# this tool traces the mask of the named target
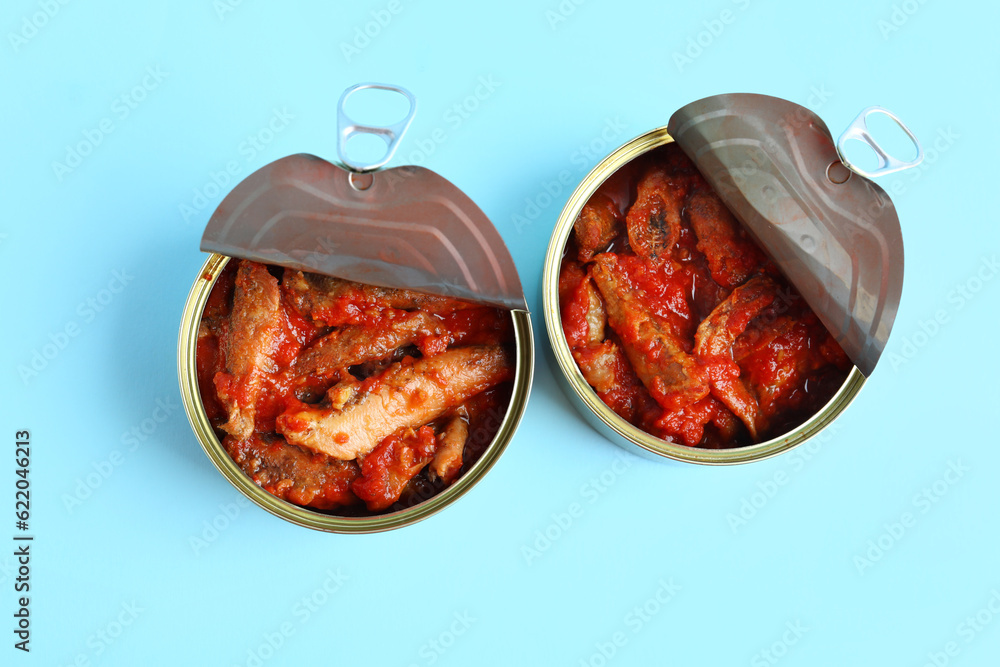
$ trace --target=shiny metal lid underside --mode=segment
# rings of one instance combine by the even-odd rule
[[[785,100],[757,94],[730,94],[705,98],[681,108],[670,119],[667,130],[733,212],[767,252],[824,323],[862,373],[869,376],[883,351],[899,305],[903,276],[903,244],[898,218],[890,198],[878,185],[842,166],[833,138],[823,121],[808,109]]]
[[[201,250],[319,273],[385,287],[402,288],[475,301],[511,309],[527,310],[516,267],[499,233],[477,205],[449,181],[425,167],[405,166],[364,174],[355,173],[310,154],[299,154],[282,158],[258,170],[238,184],[211,216],[201,242]]]

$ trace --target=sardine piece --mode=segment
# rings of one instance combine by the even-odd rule
[[[611,197],[597,191],[584,206],[574,225],[574,232],[578,248],[578,256],[581,262],[587,262],[596,254],[606,249],[618,234],[623,215]]]
[[[351,482],[359,476],[358,466],[354,463],[332,459],[323,455],[306,452],[289,444],[279,436],[253,433],[248,438],[241,440],[227,435],[222,444],[234,461],[253,481],[271,494],[295,504],[321,509],[330,509],[353,504],[358,502],[350,489]]]
[[[778,285],[769,277],[761,275],[736,288],[699,326],[695,336],[695,353],[713,367],[710,373],[712,393],[742,420],[754,439],[767,428],[767,419],[760,409],[757,399],[741,379],[741,369],[733,358],[733,346],[738,336],[744,332],[752,320],[777,298]]]
[[[376,326],[346,326],[325,336],[308,349],[303,351],[289,371],[292,376],[297,378],[312,377],[331,380],[348,367],[389,356],[396,348],[414,343],[422,338],[442,334],[442,327],[440,321],[422,312],[415,312],[386,318]]]
[[[610,339],[597,346],[573,349],[572,353],[585,379],[603,401],[620,416],[631,423],[637,423],[649,406],[656,404],[633,370],[620,346]]]
[[[278,371],[272,356],[278,339],[281,326],[280,295],[278,283],[264,265],[244,260],[239,265],[236,278],[233,308],[225,346],[226,372],[216,374],[214,381],[220,399],[230,418],[221,428],[241,440],[247,438],[254,430],[255,406],[260,390],[260,381],[262,373]]]
[[[687,214],[698,240],[697,247],[707,259],[713,280],[721,286],[730,289],[742,284],[755,273],[766,261],[765,257],[715,192],[708,189],[699,189],[691,194],[687,206]]]
[[[793,331],[798,325],[798,321],[795,317],[780,315],[774,317],[767,327],[755,327],[740,334],[734,342],[732,349],[732,356],[739,365],[747,358],[760,352],[764,351],[774,344],[775,339],[782,337]]]
[[[388,308],[403,310],[421,310],[427,313],[442,314],[477,307],[475,303],[402,289],[387,288],[353,282],[324,275],[287,270],[283,282],[283,288],[290,303],[301,313],[329,326],[339,326],[357,323],[362,312],[371,309],[382,310]]]
[[[438,436],[438,446],[433,459],[429,467],[430,479],[441,479],[446,484],[451,484],[460,472],[463,464],[463,454],[469,434],[469,415],[464,406],[460,406],[451,417]]]
[[[614,411],[629,422],[635,422],[644,406],[653,404],[653,400],[634,372],[620,346],[614,341],[605,339],[607,320],[607,314],[603,300],[591,276],[575,263],[565,263],[560,278],[563,328],[573,356],[585,379],[603,401]]]
[[[604,394],[615,389],[619,383],[621,374],[619,368],[621,362],[626,360],[624,354],[619,347],[609,340],[600,345],[591,347],[575,348],[572,353],[584,377],[590,386],[599,394]]]
[[[668,260],[680,237],[682,221],[681,214],[686,188],[686,180],[673,177],[663,166],[653,166],[645,174],[638,184],[636,201],[629,209],[626,220],[629,241],[634,253],[650,262],[658,264]]]
[[[292,443],[339,459],[349,460],[368,453],[385,438],[403,428],[416,428],[433,420],[477,394],[513,376],[513,360],[508,352],[499,346],[470,346],[450,350],[438,355],[417,360],[407,359],[394,365],[381,375],[369,380],[372,389],[360,392],[353,401],[341,409],[314,407],[292,409],[277,417],[276,428]]]
[[[582,286],[585,302],[585,319],[587,323],[587,343],[591,346],[599,345],[604,341],[607,316],[603,301],[590,276]]]
[[[649,310],[641,294],[632,292],[615,255],[610,252],[596,256],[591,273],[606,305],[608,322],[621,340],[625,353],[639,378],[659,404],[668,410],[677,410],[708,395],[709,386],[696,359],[686,352],[680,340],[675,337],[667,324]]]

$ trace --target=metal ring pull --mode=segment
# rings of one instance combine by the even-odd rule
[[[349,87],[342,94],[338,103],[338,154],[342,163],[350,169],[357,172],[369,172],[384,166],[393,156],[401,138],[408,128],[415,114],[416,108],[416,97],[404,88],[392,85],[375,83],[363,83]],[[345,110],[346,99],[352,94],[363,89],[376,89],[399,93],[408,99],[409,109],[405,117],[397,123],[386,126],[375,126],[358,123],[349,117]],[[369,134],[380,137],[386,144],[386,153],[379,161],[370,163],[358,162],[350,159],[347,154],[347,141],[356,134]]]
[[[924,154],[922,146],[911,131],[895,114],[880,106],[872,106],[863,110],[847,128],[839,138],[837,142],[837,150],[841,161],[853,171],[867,178],[872,178],[896,172],[917,166],[923,160]],[[892,119],[906,134],[913,143],[917,150],[917,154],[914,159],[907,161],[900,160],[888,154],[869,133],[867,123],[867,117],[873,113],[881,113]],[[877,168],[871,171],[866,170],[854,164],[847,158],[845,148],[846,142],[853,139],[859,140],[873,149],[877,157],[879,163]]]

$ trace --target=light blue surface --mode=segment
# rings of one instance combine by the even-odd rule
[[[3,151],[0,256],[8,277],[4,296],[0,544],[13,545],[14,431],[32,430],[31,654],[13,649],[14,547],[0,546],[0,663],[51,665],[276,665],[280,664],[463,665],[997,665],[1000,654],[1000,513],[997,356],[1000,234],[995,206],[1000,12],[994,3],[897,2],[785,3],[744,0],[681,4],[588,2],[424,3],[407,0],[319,3],[9,0],[0,14]],[[386,534],[342,537],[300,529],[241,501],[201,451],[179,406],[175,349],[181,307],[203,258],[197,246],[228,162],[240,178],[270,161],[300,151],[335,157],[335,103],[344,87],[367,79],[402,84],[417,94],[420,109],[393,165],[416,161],[454,181],[491,217],[511,248],[533,312],[539,358],[530,405],[515,440],[491,473],[460,502],[423,523]],[[903,301],[885,357],[856,402],[818,446],[750,466],[711,468],[646,461],[623,453],[585,426],[556,384],[541,320],[538,283],[548,236],[571,187],[544,197],[564,169],[576,184],[597,160],[625,141],[665,122],[676,108],[706,95],[742,91],[772,94],[814,107],[836,134],[867,105],[885,105],[903,118],[929,150],[924,167],[882,180],[896,203],[907,247]],[[97,128],[101,142],[68,173],[52,165]],[[859,561],[879,539],[890,549],[869,567]],[[744,526],[732,523],[744,501],[761,505]],[[376,35],[353,54],[342,48],[367,28]],[[530,224],[516,224],[535,200],[543,205]],[[558,526],[574,502],[583,509],[567,528]],[[936,483],[941,496],[933,504],[917,496]],[[38,375],[21,378],[37,351]]]

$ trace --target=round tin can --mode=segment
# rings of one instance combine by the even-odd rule
[[[384,531],[412,524],[436,513],[462,496],[478,482],[496,462],[511,440],[526,407],[533,372],[533,343],[529,313],[519,310],[511,310],[516,352],[514,384],[509,404],[493,439],[470,469],[441,492],[407,509],[387,514],[361,517],[341,516],[292,504],[274,496],[256,484],[230,457],[215,434],[201,400],[196,363],[196,352],[199,326],[206,302],[212,289],[230,258],[219,254],[212,254],[205,263],[193,285],[183,309],[178,342],[178,374],[183,406],[194,433],[207,456],[227,480],[248,499],[272,514],[295,524],[316,530],[338,533],[368,533]]]
[[[717,465],[744,463],[765,459],[796,447],[816,435],[844,411],[857,395],[866,380],[857,367],[852,368],[844,382],[827,403],[801,425],[779,437],[752,445],[727,449],[703,449],[676,444],[659,438],[640,429],[619,416],[601,400],[585,379],[572,355],[562,327],[558,287],[560,268],[565,248],[575,222],[584,206],[601,185],[618,170],[639,156],[673,141],[665,126],[650,131],[628,142],[610,154],[593,169],[573,192],[560,214],[547,250],[543,272],[542,296],[545,321],[551,350],[560,369],[565,391],[586,421],[612,442],[634,453],[653,458],[662,457],[684,462]]]

